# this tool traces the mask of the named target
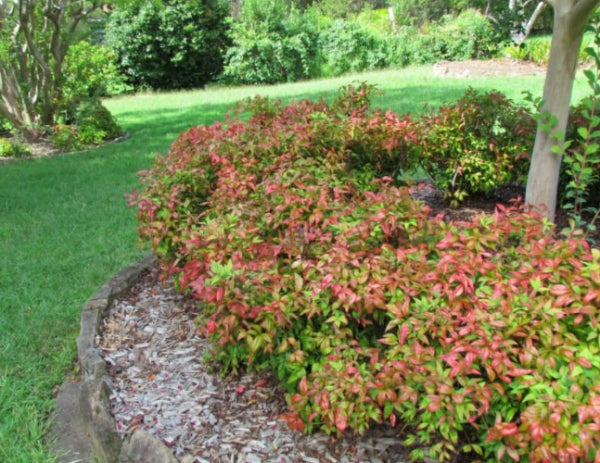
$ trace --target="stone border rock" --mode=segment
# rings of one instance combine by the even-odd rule
[[[80,331],[77,343],[79,374],[73,378],[67,378],[58,391],[50,432],[53,449],[62,463],[178,463],[171,451],[160,441],[143,431],[136,431],[129,440],[123,443],[116,432],[114,419],[110,411],[109,397],[111,392],[111,385],[104,360],[95,345],[95,339],[99,332],[102,320],[106,315],[113,300],[126,292],[153,263],[153,255],[148,255],[137,263],[117,273],[90,299],[84,305],[81,312]]]

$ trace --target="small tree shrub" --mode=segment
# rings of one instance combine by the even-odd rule
[[[215,355],[228,371],[243,368],[271,368],[288,388],[289,424],[305,431],[320,428],[332,433],[362,432],[375,423],[402,424],[406,444],[428,445],[429,456],[448,462],[460,451],[488,461],[593,461],[600,451],[600,254],[581,239],[556,240],[547,221],[516,208],[499,208],[494,215],[480,215],[467,222],[449,223],[412,198],[409,190],[392,186],[389,179],[364,181],[361,171],[350,168],[355,146],[370,146],[380,157],[402,152],[411,138],[410,126],[396,116],[368,112],[368,90],[364,85],[343,93],[334,105],[304,101],[285,106],[259,97],[239,107],[248,117],[191,129],[174,142],[168,155],[143,174],[145,188],[131,197],[137,207],[141,237],[150,240],[166,271],[175,274],[179,287],[199,300],[205,332],[215,342]],[[373,132],[352,129],[370,124],[381,126]],[[412,454],[417,459],[425,454],[421,445]]]
[[[106,43],[116,54],[121,71],[127,77],[128,83],[138,88],[149,87],[155,89],[173,89],[202,87],[220,74],[223,68],[223,55],[228,44],[226,19],[228,12],[227,4],[220,0],[166,0],[163,8],[152,2],[139,2],[127,9],[120,9],[113,12],[106,28]]]
[[[501,185],[513,183],[523,183],[528,171],[528,161],[535,135],[535,122],[533,116],[525,107],[517,105],[500,93],[493,91],[481,94],[470,88],[454,105],[446,106],[423,116],[418,123],[418,131],[419,141],[412,152],[413,162],[418,164],[431,176],[437,187],[446,191],[446,195],[455,203],[459,203],[469,194],[492,194]]]

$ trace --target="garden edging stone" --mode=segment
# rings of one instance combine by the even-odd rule
[[[124,269],[116,274],[90,299],[83,305],[80,322],[80,333],[77,340],[78,373],[77,377],[68,377],[58,391],[50,432],[53,450],[57,454],[59,463],[178,463],[172,453],[161,441],[142,431],[135,432],[129,440],[123,443],[116,432],[114,419],[110,411],[110,402],[111,384],[104,360],[95,346],[95,338],[99,333],[102,320],[106,315],[113,300],[123,294],[133,285],[143,272],[153,265],[154,255],[148,255],[135,264]]]

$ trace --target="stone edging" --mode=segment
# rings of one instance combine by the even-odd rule
[[[163,443],[142,430],[136,431],[130,439],[123,443],[117,433],[114,419],[110,411],[109,397],[111,392],[111,384],[103,357],[95,345],[95,338],[99,333],[102,320],[106,315],[113,300],[127,291],[139,278],[142,273],[151,267],[154,259],[152,255],[148,255],[137,263],[117,273],[90,299],[84,305],[81,313],[80,332],[77,343],[79,373],[76,378],[67,378],[59,390],[50,432],[53,448],[62,463],[178,463],[172,453]]]

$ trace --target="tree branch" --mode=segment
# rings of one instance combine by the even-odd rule
[[[583,28],[587,23],[590,16],[596,7],[600,4],[600,0],[578,0],[573,7],[572,12],[572,19],[574,24],[581,24]]]

